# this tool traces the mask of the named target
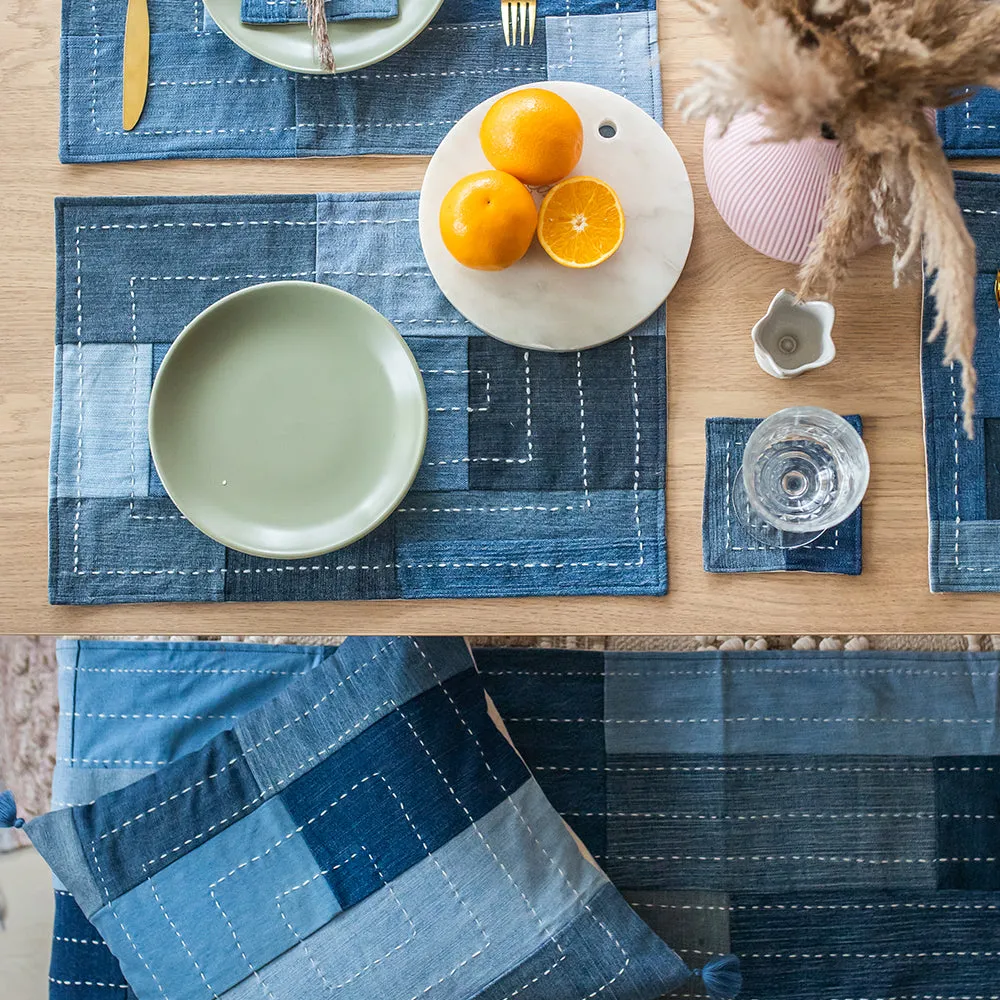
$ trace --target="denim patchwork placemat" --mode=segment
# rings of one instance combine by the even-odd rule
[[[937,112],[937,125],[947,154],[951,157],[1000,157],[1000,91],[984,88],[968,99]]]
[[[1000,315],[994,289],[1000,264],[1000,175],[961,173],[956,175],[957,196],[965,221],[977,246],[978,270],[975,301],[978,335],[974,359],[978,374],[974,440],[968,440],[961,424],[961,370],[943,366],[943,337],[933,344],[925,343],[935,317],[935,305],[925,282],[923,327],[924,341],[921,360],[928,481],[930,590],[935,591],[1000,591]]]
[[[996,993],[996,946],[1000,931],[1000,830],[996,821],[1000,744],[996,695],[998,654],[795,652],[664,654],[478,649],[475,658],[516,745],[552,803],[575,829],[629,902],[692,966],[733,950],[741,958],[744,1000],[815,1000],[819,998],[992,998]],[[87,802],[197,748],[239,716],[284,690],[290,678],[315,667],[326,651],[312,647],[87,642],[60,644],[61,709],[53,805]],[[57,890],[51,1000],[105,1000],[130,996],[115,960],[70,897]]]
[[[307,21],[307,5],[305,0],[241,0],[241,20],[245,23],[276,24]],[[327,0],[326,13],[329,21],[341,21],[370,18],[386,18],[397,17],[398,5],[395,0]]]
[[[583,353],[526,352],[486,336],[453,309],[437,288],[420,250],[415,194],[61,200],[57,205],[58,288],[54,409],[50,478],[50,599],[55,603],[365,599],[576,594],[663,594],[667,584],[663,489],[665,460],[665,313],[663,309],[622,339]],[[146,414],[152,380],[173,338],[205,307],[235,289],[278,278],[324,281],[360,296],[389,318],[404,335],[422,370],[430,408],[427,450],[414,486],[396,513],[361,541],[330,555],[310,560],[265,560],[228,550],[191,526],[168,499],[150,458]]]
[[[497,0],[446,0],[431,26],[398,54],[365,70],[328,76],[294,75],[262,63],[239,49],[207,17],[202,0],[157,0],[151,6],[151,85],[142,118],[133,132],[121,131],[121,69],[126,0],[63,0],[61,157],[65,163],[184,157],[277,157],[364,154],[431,154],[456,121],[482,101],[515,85],[544,80],[569,80],[599,85],[623,95],[660,121],[661,97],[655,0],[540,0],[534,45],[509,47],[504,44]]]
[[[860,507],[842,524],[827,531],[813,542],[795,549],[783,549],[771,547],[750,536],[735,515],[732,502],[733,487],[740,472],[744,447],[749,436],[762,420],[753,418],[719,418],[706,420],[706,468],[703,510],[703,564],[706,572],[725,573],[752,573],[790,571],[859,575],[862,570],[862,516]],[[850,415],[845,417],[858,432],[862,431],[861,417]]]

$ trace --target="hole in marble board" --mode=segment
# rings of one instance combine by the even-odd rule
[[[618,131],[617,126],[615,123],[609,120],[606,120],[599,125],[598,130],[599,135],[605,139],[611,139],[615,137]]]

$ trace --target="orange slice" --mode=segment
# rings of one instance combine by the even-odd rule
[[[538,231],[539,242],[548,255],[559,264],[573,268],[591,268],[610,258],[621,247],[625,230],[625,219],[621,204],[614,190],[606,183],[594,177],[579,176],[568,178],[555,185],[544,198],[539,212]]]

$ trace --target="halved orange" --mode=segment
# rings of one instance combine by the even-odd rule
[[[624,212],[615,191],[605,182],[590,176],[569,177],[555,185],[544,198],[539,211],[538,236],[540,244],[554,261],[570,268],[591,268],[610,258],[621,247],[625,230]]]

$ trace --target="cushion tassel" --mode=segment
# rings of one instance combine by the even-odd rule
[[[739,993],[742,987],[742,978],[739,967],[739,958],[735,955],[731,954],[713,960],[705,964],[704,968],[692,970],[692,976],[699,976],[702,980],[709,997],[713,1000],[733,1000]]]
[[[0,794],[0,828],[15,828],[19,829],[24,826],[24,819],[17,817],[17,808],[13,794],[8,790]]]

